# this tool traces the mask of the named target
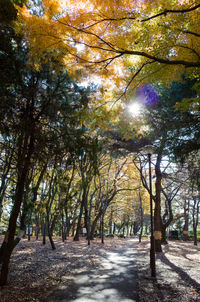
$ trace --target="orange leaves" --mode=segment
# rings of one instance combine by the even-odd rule
[[[43,6],[44,12],[48,17],[49,18],[51,19],[54,15],[60,13],[58,12],[62,12],[61,11],[60,1],[58,0],[43,0]]]
[[[126,85],[128,79],[136,73],[144,63],[153,61],[157,62],[146,67],[140,71],[134,79],[133,88],[139,83],[157,80],[172,81],[171,75],[176,76],[184,71],[184,64],[170,65],[168,61],[184,61],[198,63],[200,46],[199,38],[192,33],[199,34],[198,22],[200,15],[200,8],[187,13],[174,13],[173,10],[179,10],[194,6],[196,1],[189,1],[171,0],[167,1],[161,0],[157,1],[121,0],[82,0],[78,1],[72,0],[43,0],[44,15],[39,17],[31,15],[25,7],[19,10],[19,22],[21,26],[31,53],[32,61],[39,64],[47,59],[46,53],[50,62],[52,57],[58,62],[65,65],[74,74],[88,75],[94,73],[109,81],[115,82],[114,86],[118,91]],[[169,10],[165,15],[165,10]]]

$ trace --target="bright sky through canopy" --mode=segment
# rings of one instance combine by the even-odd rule
[[[141,113],[141,109],[142,109],[140,104],[136,102],[131,103],[128,107],[128,110],[131,115],[133,116],[137,116]]]

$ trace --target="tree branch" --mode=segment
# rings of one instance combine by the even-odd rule
[[[163,59],[156,56],[151,55],[147,53],[139,51],[133,51],[126,50],[122,51],[117,51],[124,54],[128,54],[133,55],[145,57],[153,60],[154,61],[164,64],[173,65],[183,65],[187,67],[200,67],[200,62],[191,62],[183,60],[173,60]]]
[[[134,17],[124,17],[120,18],[105,18],[101,20],[97,21],[92,24],[82,28],[84,30],[85,30],[94,26],[101,23],[109,21],[114,21],[119,22],[117,21],[132,20],[136,20],[136,18]]]
[[[128,89],[131,84],[136,77],[140,72],[146,65],[154,63],[156,61],[150,61],[152,62],[147,62],[142,65],[134,74],[128,83],[124,91],[119,97],[113,104],[112,107],[124,96],[125,96]]]
[[[181,13],[185,13],[193,11],[199,8],[200,6],[200,4],[197,5],[191,8],[179,10],[164,10],[164,11],[160,13],[147,18],[141,20],[141,22],[145,22],[158,17],[163,15],[166,16],[168,12],[169,13],[176,13],[174,14]]]

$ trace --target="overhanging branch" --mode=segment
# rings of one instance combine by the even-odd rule
[[[200,4],[197,5],[191,8],[175,10],[165,10],[162,12],[147,18],[141,20],[141,22],[145,22],[158,17],[163,15],[165,16],[169,13],[175,14],[182,13],[187,13],[195,10],[199,8],[200,6]]]

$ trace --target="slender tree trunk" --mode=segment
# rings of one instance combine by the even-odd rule
[[[102,211],[101,220],[101,243],[104,244],[104,214]]]
[[[3,203],[2,205],[5,195],[8,184],[7,180],[8,176],[10,170],[13,157],[14,152],[14,148],[10,150],[12,151],[8,151],[7,154],[6,159],[5,157],[5,162],[4,166],[2,170],[3,170],[1,178],[0,195],[0,220],[1,222],[1,218],[3,211]]]
[[[88,233],[88,215],[89,217],[87,202],[84,202],[84,224],[87,231],[87,235]]]
[[[62,234],[63,241],[67,240],[67,238],[69,235],[69,224],[68,211],[66,205],[64,210],[65,214],[65,218],[64,219],[64,214],[62,218],[63,230],[63,236]]]
[[[35,239],[38,240],[40,229],[40,221],[39,214],[37,215],[35,215],[35,221],[36,225],[35,230]]]
[[[140,191],[139,192],[140,209],[140,231],[139,238],[139,242],[141,242],[143,232],[144,218],[144,214],[142,204],[142,200]]]
[[[129,224],[127,224],[126,227],[127,228],[126,231],[126,235],[128,238],[129,234]]]
[[[112,204],[110,210],[109,224],[109,234],[111,235],[112,234],[112,230],[113,218],[113,209]]]
[[[76,236],[75,235],[75,226],[77,218],[75,219],[73,219],[72,226],[72,237]]]
[[[116,229],[116,224],[114,222],[113,230],[112,234],[115,235]]]
[[[90,239],[93,240],[94,238],[94,234],[96,229],[97,223],[101,217],[102,211],[100,210],[97,215],[93,221],[93,222],[91,226],[90,235]]]
[[[28,224],[28,240],[29,242],[31,238],[30,231],[30,224]]]
[[[58,219],[58,214],[55,214],[53,217],[53,221],[51,222],[50,229],[51,236],[53,236],[53,232],[57,221]]]
[[[61,232],[60,236],[62,237],[62,241],[65,242],[67,236],[66,233],[67,229],[65,228],[67,228],[65,219],[64,218],[64,210],[63,206],[64,207],[61,203],[61,191],[59,194],[59,203],[58,201],[59,210],[61,218],[61,230],[60,234]]]
[[[90,236],[91,226],[91,218],[92,208],[92,204],[93,194],[90,198],[89,203],[88,219],[88,225],[87,223],[88,227],[87,232],[88,245],[90,245],[90,240],[91,240]]]
[[[53,251],[54,250],[56,249],[52,236],[52,230],[50,226],[49,215],[48,213],[47,216],[47,228],[49,240]]]
[[[138,231],[138,226],[137,222],[134,222],[133,228],[133,232],[135,236],[136,235]]]
[[[199,220],[199,213],[200,207],[199,209],[200,201],[200,200],[197,200],[197,197],[194,197],[193,199],[194,201],[192,213],[193,222],[193,226],[194,240],[194,245],[198,246],[197,245],[197,228]]]
[[[78,219],[77,227],[75,236],[74,237],[74,241],[79,241],[79,237],[81,226],[81,221],[83,213],[84,205],[85,201],[84,196],[81,201],[80,211]]]
[[[163,223],[162,225],[161,232],[162,236],[161,243],[164,244],[168,244],[167,240],[166,231],[166,227]]]
[[[183,235],[183,240],[186,241],[188,240],[188,235],[189,219],[189,200],[188,203],[185,199],[184,206],[184,220]]]
[[[130,236],[134,235],[133,234],[133,224],[131,222],[130,232]]]
[[[198,246],[197,245],[197,230],[196,226],[193,226],[194,240],[194,245]]]
[[[154,212],[154,229],[155,247],[155,251],[158,252],[162,252],[161,242],[162,236],[161,230],[162,230],[161,210],[161,186],[162,174],[160,168],[160,167],[162,156],[163,155],[159,154],[157,156],[157,160],[155,168],[156,180],[155,188],[156,190],[156,196]]]
[[[39,225],[36,225],[35,232],[35,240],[38,240],[39,236]]]
[[[44,246],[46,243],[46,224],[44,219],[42,229],[43,242],[42,242]]]

